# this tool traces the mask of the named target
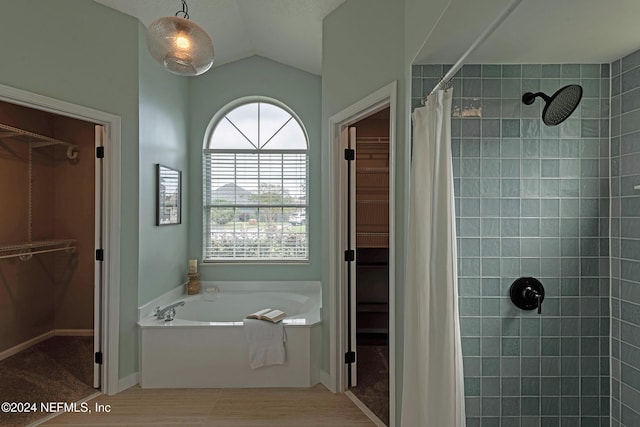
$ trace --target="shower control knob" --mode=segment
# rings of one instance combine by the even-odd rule
[[[537,308],[537,313],[540,314],[541,312],[542,295],[535,290],[528,286],[527,286],[524,291],[524,296],[525,300],[530,301],[535,301],[536,306],[534,308],[538,307]]]
[[[510,288],[510,297],[515,306],[524,310],[530,310],[537,309],[537,313],[541,315],[541,308],[545,293],[542,283],[533,277],[520,277],[513,282]]]

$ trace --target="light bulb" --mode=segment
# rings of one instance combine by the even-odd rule
[[[181,35],[180,35],[176,37],[176,46],[179,48],[184,49],[188,49],[190,46],[190,41],[188,37]]]

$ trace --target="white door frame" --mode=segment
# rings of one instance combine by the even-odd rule
[[[349,293],[345,302],[350,302],[350,306],[346,307],[349,313],[350,319],[349,329],[347,337],[349,341],[349,347],[356,356],[350,368],[350,386],[353,387],[357,386],[357,296],[357,246],[356,234],[357,222],[357,203],[356,182],[357,160],[357,128],[354,126],[344,127],[347,133],[347,137],[343,134],[341,140],[341,153],[346,149],[354,150],[353,160],[349,161],[343,160],[340,168],[345,171],[348,176],[347,184],[349,187],[346,192],[344,200],[350,210],[350,214],[345,217],[345,222],[346,230],[342,233],[347,233],[350,240],[350,246],[348,240],[344,250],[354,250],[354,258],[350,266],[345,273],[346,280],[342,282],[350,285],[348,291],[345,287],[345,292]],[[343,167],[347,161],[347,168]],[[350,161],[350,168],[348,164]]]
[[[104,202],[102,215],[104,220],[104,230],[103,241],[105,249],[102,278],[103,289],[101,333],[103,356],[103,362],[101,380],[102,392],[110,395],[119,392],[118,382],[120,285],[120,230],[121,218],[120,211],[121,189],[121,118],[115,115],[7,86],[0,84],[0,100],[60,115],[87,121],[104,126],[106,134],[104,168]]]
[[[346,293],[342,285],[346,276],[346,266],[344,260],[344,252],[346,248],[345,224],[347,220],[345,203],[346,197],[346,171],[344,152],[343,130],[362,119],[385,108],[390,107],[389,124],[390,128],[389,149],[389,315],[389,390],[390,424],[395,425],[395,354],[396,340],[395,335],[396,325],[395,302],[395,240],[396,232],[395,228],[396,140],[397,82],[394,81],[329,118],[329,141],[327,153],[329,176],[328,205],[326,212],[330,213],[328,223],[328,271],[331,309],[330,318],[330,356],[329,371],[330,381],[329,388],[335,392],[344,392],[347,388],[347,370],[343,360],[347,348],[346,321]]]

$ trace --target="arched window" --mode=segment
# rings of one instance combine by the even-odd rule
[[[308,260],[308,140],[305,130],[294,114],[282,105],[269,101],[251,101],[222,112],[214,123],[204,148],[203,183],[203,261],[279,261]]]

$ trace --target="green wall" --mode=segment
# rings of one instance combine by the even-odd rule
[[[321,82],[320,77],[259,57],[254,57],[216,68],[202,76],[188,79],[169,74],[151,59],[144,44],[144,29],[137,20],[91,1],[60,0],[55,2],[39,0],[6,3],[0,16],[0,36],[12,42],[0,44],[0,53],[11,61],[4,61],[0,70],[0,84],[85,106],[120,116],[122,120],[121,257],[121,280],[119,377],[123,378],[137,371],[137,307],[181,283],[186,274],[186,258],[201,258],[201,186],[201,150],[204,131],[214,113],[229,102],[242,96],[257,95],[275,98],[290,106],[302,119],[310,138],[310,218],[320,218],[320,115]],[[202,279],[231,280],[319,280],[321,268],[320,220],[310,226],[310,263],[302,265],[213,266],[201,268]],[[175,226],[155,227],[155,163],[160,163],[183,170],[183,224]],[[30,23],[28,32],[22,25],[26,19]]]
[[[322,123],[327,124],[330,117],[394,81],[398,82],[397,112],[396,119],[396,211],[396,309],[398,316],[396,327],[396,394],[398,403],[401,389],[402,335],[402,319],[404,263],[403,259],[405,203],[405,127],[406,111],[405,76],[409,74],[405,68],[404,24],[405,18],[404,1],[366,0],[348,0],[325,19],[323,26],[322,110]],[[329,372],[329,341],[328,328],[323,328],[322,370]],[[323,284],[328,287],[331,281],[327,274],[330,255],[326,239],[322,244],[326,249],[323,255]],[[329,144],[328,128],[323,127],[322,143],[325,147]],[[325,288],[323,306],[328,307],[329,291]],[[323,188],[330,186],[329,175],[324,173]],[[323,312],[323,322],[329,323],[329,312]],[[328,200],[323,200],[323,206],[328,206]],[[333,214],[325,210],[323,216]]]
[[[22,0],[3,3],[0,15],[0,55],[3,59],[0,68],[0,84],[92,108],[120,116],[122,120],[122,147],[121,238],[119,372],[121,378],[137,371],[136,349],[137,345],[138,209],[138,43],[138,21],[92,1],[58,0],[54,2],[45,0]]]
[[[139,28],[139,155],[139,184],[140,190],[139,205],[139,273],[138,304],[142,305],[186,281],[187,267],[187,220],[190,205],[187,196],[189,188],[188,179],[190,170],[187,159],[188,123],[188,88],[190,79],[169,73],[151,57],[146,48],[145,36],[146,28],[140,23]],[[178,225],[156,226],[156,167],[158,163],[182,171],[183,179],[183,199],[182,223]]]
[[[321,126],[331,116],[394,80],[398,80],[397,131],[397,272],[397,311],[401,314],[403,266],[405,137],[408,133],[409,119],[405,105],[410,58],[420,46],[425,23],[413,18],[421,7],[417,0],[349,0],[324,20],[323,55],[323,78],[257,56],[218,67],[197,78],[185,79],[168,74],[149,58],[144,47],[139,21],[89,0],[23,0],[4,4],[0,18],[0,35],[7,42],[0,44],[0,52],[5,60],[0,68],[0,84],[6,85],[118,115],[122,118],[121,281],[119,377],[124,377],[137,371],[137,306],[175,286],[184,275],[186,258],[201,258],[202,200],[201,150],[205,129],[212,116],[227,103],[244,96],[257,95],[275,98],[290,106],[302,119],[310,138],[310,219],[315,217],[310,230],[310,263],[305,265],[256,265],[252,266],[214,265],[201,268],[202,278],[209,280],[322,280],[326,285],[329,279],[322,273],[329,255],[322,250],[321,218],[328,213],[321,209],[321,146],[328,141]],[[153,170],[155,162],[183,169],[183,225],[157,228],[153,225],[155,184]],[[328,328],[324,328],[323,369],[328,370]],[[399,318],[397,347],[402,347],[402,322]],[[401,366],[397,365],[398,391],[401,387]],[[153,251],[158,247],[165,249],[161,255]],[[397,364],[401,364],[402,354],[398,351]]]
[[[189,163],[191,172],[189,176],[189,204],[191,208],[188,215],[189,239],[189,258],[202,259],[202,150],[205,131],[215,113],[232,101],[249,96],[265,96],[281,101],[292,109],[301,118],[309,137],[310,150],[309,169],[309,227],[310,262],[303,264],[212,264],[198,268],[201,280],[229,280],[233,281],[252,280],[320,280],[321,273],[320,180],[320,129],[321,77],[258,56],[254,56],[215,68],[190,82],[189,89],[190,111]]]

